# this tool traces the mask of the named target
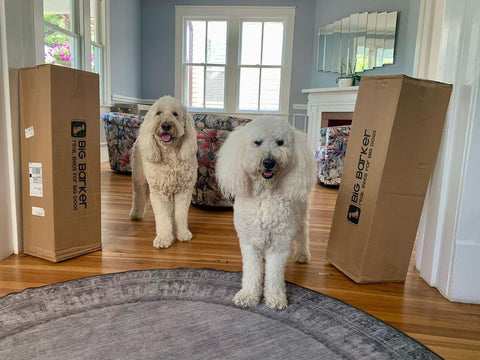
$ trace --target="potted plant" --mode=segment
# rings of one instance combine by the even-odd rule
[[[347,59],[347,62],[340,61],[340,75],[337,79],[338,86],[341,87],[355,86],[355,81],[360,81],[361,77],[355,72],[355,66],[354,64],[350,64]]]

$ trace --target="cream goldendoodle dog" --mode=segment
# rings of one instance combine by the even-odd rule
[[[143,218],[146,205],[149,197],[155,217],[156,229],[156,236],[152,245],[157,248],[166,248],[172,245],[175,239],[182,241],[188,241],[193,237],[188,228],[188,211],[194,184],[197,176],[197,162],[196,153],[197,149],[196,134],[192,118],[183,104],[173,97],[166,96],[157,100],[146,114],[145,119],[140,128],[138,136],[133,148],[133,166],[132,170],[133,192],[133,202],[130,217],[135,220]]]
[[[303,133],[293,129],[286,121],[268,116],[261,116],[243,128],[239,128],[231,133],[219,151],[216,172],[217,181],[225,195],[234,197],[234,223],[239,239],[243,264],[242,288],[234,297],[235,304],[244,307],[257,305],[263,292],[266,305],[271,308],[282,309],[287,306],[287,301],[284,277],[287,260],[289,256],[292,242],[295,238],[295,262],[306,263],[310,258],[308,231],[308,219],[309,197],[314,181],[315,160]],[[263,262],[265,258],[265,275],[263,275]]]

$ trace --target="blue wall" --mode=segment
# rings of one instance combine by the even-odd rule
[[[141,4],[139,0],[114,0],[110,2],[110,45],[112,94],[137,98],[141,98],[141,21]]]
[[[316,0],[315,34],[319,28],[354,13],[360,12],[387,11],[398,11],[397,26],[397,32],[395,42],[394,64],[389,65],[364,72],[359,74],[360,76],[375,75],[400,74],[412,75],[413,72],[418,20],[419,14],[420,0],[359,0],[355,1],[349,0]],[[317,59],[317,53],[318,45],[316,40],[314,43],[314,53],[312,61],[312,75],[309,87],[313,88],[322,87],[332,87],[336,86],[336,79],[339,75],[338,73],[324,72],[317,72],[315,68]]]
[[[174,95],[175,5],[223,5],[237,6],[241,5],[286,6],[296,6],[296,13],[294,35],[294,48],[290,100],[290,108],[294,104],[305,104],[307,97],[300,91],[305,88],[328,87],[335,87],[338,74],[334,73],[317,72],[315,68],[317,57],[317,41],[316,36],[318,28],[356,12],[389,11],[398,11],[397,32],[395,47],[395,60],[394,64],[362,73],[362,75],[403,74],[412,75],[413,71],[420,0],[264,0],[138,0],[114,0],[110,2],[111,14],[111,40],[112,94],[148,99],[154,99],[167,94]]]

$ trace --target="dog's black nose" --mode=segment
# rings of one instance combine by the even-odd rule
[[[172,124],[165,123],[161,125],[162,130],[166,131],[170,130],[172,126],[170,125]]]
[[[271,169],[275,167],[276,163],[275,159],[271,158],[268,158],[263,160],[263,165],[265,169]]]

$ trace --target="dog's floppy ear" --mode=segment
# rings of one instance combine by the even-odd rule
[[[161,150],[154,136],[155,131],[154,126],[155,125],[151,118],[154,116],[154,111],[152,106],[145,116],[144,122],[141,124],[136,142],[136,145],[139,149],[141,154],[144,159],[150,162],[161,162],[162,160]]]
[[[250,185],[248,175],[244,170],[242,165],[242,161],[245,151],[245,142],[244,137],[245,131],[245,127],[237,127],[229,135],[227,139],[220,149],[217,155],[217,160],[215,176],[220,189],[225,196],[234,198],[237,195],[248,193]]]
[[[186,107],[182,105],[182,115],[185,121],[185,133],[182,142],[180,150],[180,156],[183,161],[187,161],[192,158],[197,151],[197,146],[196,131],[194,125],[194,121],[192,117],[188,111],[187,111]]]
[[[294,152],[293,167],[285,176],[282,180],[281,185],[286,193],[288,193],[294,198],[307,199],[315,182],[315,168],[316,162],[312,151],[308,146],[306,136],[304,133],[294,129],[294,133],[293,148]]]

